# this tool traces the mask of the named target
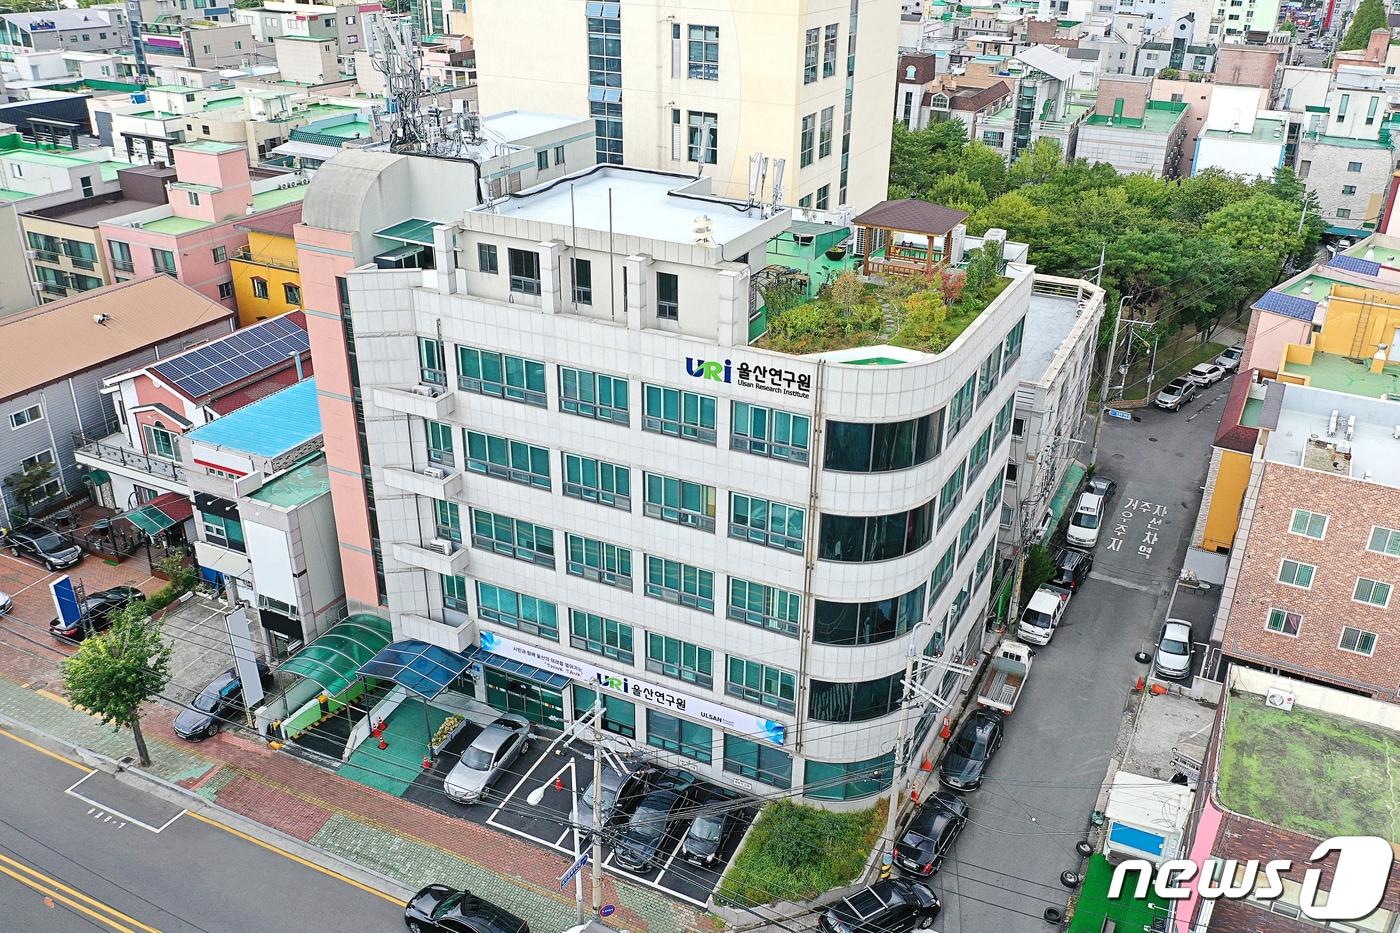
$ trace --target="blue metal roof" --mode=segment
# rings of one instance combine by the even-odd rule
[[[518,661],[500,656],[476,646],[471,646],[462,654],[470,661],[480,663],[486,667],[524,678],[538,684],[560,690],[572,683],[571,679],[563,675],[544,670]]]
[[[1291,296],[1275,290],[1269,290],[1252,306],[1259,309],[1305,321],[1312,322],[1318,303],[1307,299]]]
[[[1382,266],[1376,262],[1339,253],[1328,262],[1329,267],[1370,276],[1377,276]]]
[[[316,391],[316,379],[309,378],[237,410],[187,434],[191,440],[256,456],[275,457],[320,435],[322,431]]]
[[[374,657],[360,666],[359,673],[364,676],[391,680],[426,700],[434,699],[468,668],[470,661],[463,655],[438,646],[415,640],[404,640],[388,645],[377,652]]]

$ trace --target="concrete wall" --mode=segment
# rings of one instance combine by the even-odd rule
[[[1250,477],[1251,455],[1215,447],[1212,454],[1210,474],[1205,485],[1210,497],[1202,503],[1201,511],[1206,517],[1196,545],[1205,549],[1218,552],[1227,551],[1233,544],[1238,527],[1244,495]]]
[[[37,303],[37,298],[31,286],[30,273],[24,250],[25,246],[17,216],[16,205],[12,202],[0,202],[0,317],[34,307]]]
[[[1304,136],[1298,150],[1298,174],[1310,190],[1316,193],[1322,214],[1331,224],[1343,227],[1356,228],[1379,221],[1386,188],[1397,166],[1397,150],[1379,144],[1363,147],[1314,141]]]
[[[1311,323],[1293,318],[1262,311],[1256,309],[1252,313],[1250,324],[1246,335],[1245,348],[1238,371],[1243,372],[1256,368],[1266,373],[1276,373],[1281,367],[1286,347],[1290,344],[1301,344],[1309,342],[1312,332]]]

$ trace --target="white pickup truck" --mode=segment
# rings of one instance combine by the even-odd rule
[[[1028,646],[1012,639],[1006,639],[999,644],[991,659],[991,667],[984,684],[977,697],[978,705],[1010,715],[1015,708],[1021,694],[1032,663],[1033,652]]]
[[[1023,641],[1042,646],[1049,644],[1055,630],[1062,618],[1069,599],[1068,591],[1046,585],[1037,589],[1018,622],[1017,637]]]

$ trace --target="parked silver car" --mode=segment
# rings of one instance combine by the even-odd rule
[[[1192,632],[1189,623],[1178,619],[1168,619],[1163,625],[1154,656],[1154,666],[1158,677],[1175,680],[1185,680],[1190,676],[1192,665]]]
[[[1197,394],[1197,385],[1186,377],[1178,377],[1170,382],[1159,392],[1154,401],[1156,407],[1177,411]]]
[[[462,753],[459,761],[444,778],[444,791],[450,799],[463,804],[472,804],[481,800],[489,788],[530,745],[533,737],[529,722],[518,715],[503,715],[483,730]]]

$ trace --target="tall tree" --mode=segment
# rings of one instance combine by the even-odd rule
[[[149,617],[144,602],[137,602],[117,612],[112,627],[107,633],[91,636],[82,642],[77,652],[63,662],[64,683],[71,703],[99,717],[104,725],[131,728],[140,764],[148,768],[152,762],[140,726],[140,706],[158,696],[169,681],[171,648],[162,638],[160,623]]]
[[[1346,33],[1338,46],[1338,50],[1351,50],[1365,48],[1369,41],[1371,32],[1375,30],[1388,28],[1388,19],[1386,9],[1380,0],[1363,0],[1358,6]]]

